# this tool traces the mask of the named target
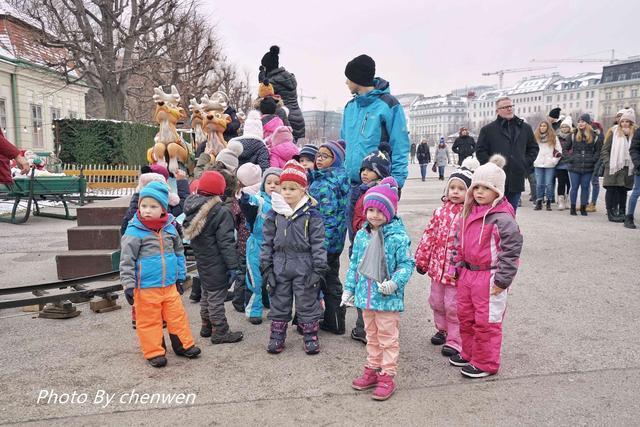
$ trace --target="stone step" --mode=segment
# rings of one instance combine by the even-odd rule
[[[68,249],[72,251],[77,250],[108,249],[120,249],[120,225],[93,225],[91,226],[78,226],[67,229],[68,237]]]
[[[79,226],[90,226],[121,225],[123,218],[127,211],[128,206],[108,206],[88,205],[77,208],[77,222]]]
[[[119,249],[105,250],[74,250],[63,253],[56,256],[57,271],[59,280],[63,280],[86,276],[89,276],[113,271],[119,269],[120,253]]]

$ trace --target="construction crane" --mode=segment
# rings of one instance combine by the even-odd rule
[[[615,49],[610,49],[611,55],[610,59],[592,58],[574,58],[552,59],[532,59],[531,62],[557,63],[570,62],[574,63],[597,62],[607,62],[611,64],[619,60],[615,58]],[[593,52],[596,53],[608,52],[609,51]]]
[[[505,73],[509,73],[522,72],[538,70],[557,68],[558,67],[532,67],[526,68],[508,69],[500,70],[493,72],[486,72],[481,74],[484,76],[499,75],[499,89],[502,89],[503,85],[503,78]]]
[[[300,94],[299,96],[300,102],[300,106],[301,112],[303,109],[304,99],[309,99],[314,100],[317,98],[314,96],[307,96],[303,95],[302,90],[300,90]]]

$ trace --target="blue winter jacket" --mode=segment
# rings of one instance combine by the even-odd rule
[[[260,245],[263,241],[263,226],[268,213],[272,210],[271,200],[271,196],[262,190],[259,195],[246,195],[246,203],[250,206],[257,207],[257,213],[252,229],[251,235]]]
[[[361,309],[381,311],[404,311],[404,289],[413,272],[415,264],[414,258],[410,252],[410,239],[400,218],[394,217],[391,222],[383,227],[384,245],[387,267],[390,277],[398,286],[397,290],[392,295],[385,295],[380,293],[376,282],[360,275],[357,271],[370,240],[370,231],[368,223],[357,232],[344,287],[348,291],[352,292],[355,297],[355,306]]]
[[[174,285],[177,280],[186,280],[186,265],[182,240],[173,223],[173,216],[169,213],[169,219],[164,227],[157,233],[147,228],[140,220],[137,212],[129,223],[125,233],[121,239],[120,272],[120,279],[124,288],[156,288]]]
[[[340,254],[344,247],[347,225],[346,211],[349,201],[349,196],[350,186],[346,171],[343,167],[331,167],[324,169],[310,171],[309,175],[310,179],[309,189],[309,193],[317,202],[317,208],[323,219],[325,230],[325,248],[329,254]]]
[[[392,151],[391,156],[392,160],[391,174],[402,188],[408,173],[408,157],[410,149],[410,144],[405,117],[402,105],[390,94],[389,83],[379,77],[374,80],[375,89],[363,95],[357,95],[345,105],[340,137],[346,142],[346,152],[345,167],[352,183],[360,183],[360,171],[362,160],[369,154],[377,150],[380,142],[386,141],[390,144]]]

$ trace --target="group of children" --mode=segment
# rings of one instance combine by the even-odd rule
[[[449,178],[441,207],[435,211],[413,256],[410,249],[411,240],[397,212],[400,189],[389,173],[390,148],[386,142],[363,160],[360,176],[363,185],[352,189],[344,167],[345,142],[332,140],[320,146],[306,145],[295,158],[284,163],[283,168],[267,168],[257,183],[250,163],[239,167],[232,192],[229,178],[216,170],[205,170],[193,186],[184,204],[183,234],[194,250],[202,290],[201,303],[202,328],[199,334],[216,344],[241,341],[243,333],[230,331],[225,315],[224,304],[230,284],[241,282],[243,274],[237,255],[238,223],[227,200],[238,204],[246,220],[240,225],[248,230],[246,257],[246,281],[249,291],[243,309],[252,324],[262,323],[263,300],[269,303],[270,332],[266,351],[276,355],[284,350],[288,324],[293,320],[302,336],[305,353],[316,354],[320,351],[319,329],[344,335],[346,307],[356,306],[359,318],[351,336],[365,342],[368,355],[363,374],[351,383],[355,390],[375,388],[372,398],[385,401],[394,393],[399,349],[399,319],[404,307],[404,290],[414,270],[431,278],[430,304],[433,310],[437,331],[431,340],[465,376],[475,378],[495,374],[500,364],[501,326],[506,305],[507,291],[517,272],[522,240],[511,205],[504,199],[504,158],[497,156],[481,167],[470,158]],[[168,211],[168,186],[154,181],[140,191],[137,211],[129,223],[122,241],[121,275],[125,293],[139,315],[137,331],[145,358],[155,367],[166,365],[162,323],[165,319],[173,348],[178,356],[197,357],[201,350],[195,346],[180,298],[186,270],[182,242],[173,217]],[[348,229],[352,244],[344,288],[339,276],[340,259]]]

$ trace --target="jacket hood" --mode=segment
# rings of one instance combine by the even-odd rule
[[[484,218],[489,214],[498,213],[507,213],[515,217],[515,213],[511,205],[506,198],[503,198],[494,208],[489,205],[482,205],[484,206],[476,205],[474,206],[466,221],[467,225],[476,220]]]
[[[292,73],[288,72],[284,67],[280,67],[269,72],[267,76],[269,80],[274,81],[283,86],[288,90],[292,91],[296,89],[296,83]]]
[[[195,194],[197,195],[190,195],[185,202],[185,213],[186,217],[183,223],[183,229],[185,238],[190,240],[198,236],[204,228],[209,214],[221,201],[220,197],[216,196],[204,196]]]
[[[282,143],[271,148],[271,153],[275,154],[282,159],[286,161],[290,160],[299,153],[298,147],[292,142],[285,142],[287,143]]]
[[[374,80],[374,89],[366,94],[360,95],[356,95],[355,99],[359,106],[365,106],[370,104],[378,98],[384,94],[390,94],[390,87],[389,82],[377,76]]]

